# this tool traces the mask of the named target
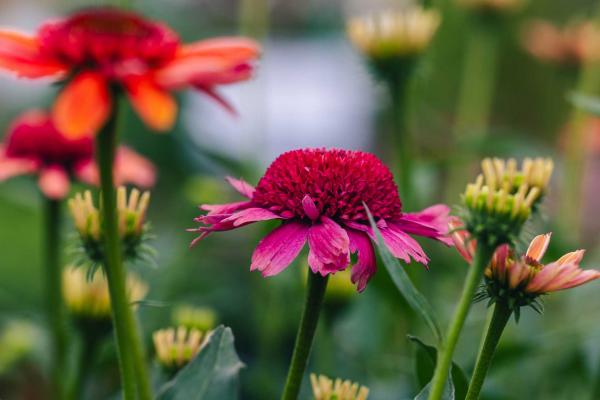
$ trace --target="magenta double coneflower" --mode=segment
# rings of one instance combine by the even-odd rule
[[[451,239],[446,237],[449,207],[437,204],[418,213],[403,213],[401,201],[391,171],[375,156],[366,152],[335,149],[301,149],[287,152],[279,156],[270,166],[255,188],[244,181],[227,177],[230,184],[248,200],[234,203],[215,205],[200,205],[207,213],[194,220],[203,225],[190,231],[201,233],[192,245],[213,232],[232,230],[254,222],[278,219],[283,223],[260,241],[252,257],[251,270],[261,271],[264,277],[276,275],[290,265],[308,241],[309,248],[308,262],[312,271],[324,276],[346,269],[350,262],[350,253],[358,253],[357,263],[352,267],[352,281],[361,292],[377,269],[372,241],[375,235],[369,224],[365,204],[371,212],[390,252],[396,257],[408,263],[411,259],[427,266],[429,259],[419,244],[409,234],[433,238],[450,245]]]

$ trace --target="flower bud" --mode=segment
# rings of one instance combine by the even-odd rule
[[[356,383],[354,383],[348,380],[343,381],[338,378],[334,381],[323,375],[310,374],[310,378],[313,392],[314,400],[367,400],[369,393],[369,389]]]
[[[145,218],[150,198],[150,192],[141,193],[138,189],[132,189],[128,198],[126,187],[119,187],[117,191],[117,209],[119,234],[125,260],[134,260],[140,258],[150,258],[152,250],[143,243],[147,240],[147,227],[145,223]],[[81,242],[81,250],[94,265],[104,265],[104,254],[102,238],[102,215],[95,205],[90,191],[86,191],[82,194],[78,193],[67,203]]]
[[[196,329],[200,331],[207,331],[211,330],[215,327],[217,319],[216,313],[213,309],[206,307],[196,307],[188,305],[181,305],[174,310],[172,318],[175,326],[182,326],[191,329]]]
[[[546,193],[553,168],[553,160],[540,158],[534,159],[525,158],[520,169],[517,169],[517,162],[513,159],[506,160],[488,158],[483,160],[482,165],[483,174],[479,175],[475,183],[468,184],[463,197],[463,203],[466,209],[466,214],[464,218],[467,230],[481,243],[482,241],[493,247],[503,243],[514,243],[525,223],[538,208],[541,200]]]
[[[206,336],[200,331],[196,329],[189,329],[182,326],[175,328],[169,328],[156,331],[153,335],[154,345],[158,361],[164,369],[172,373],[176,372],[182,368],[192,360],[199,352]]]
[[[402,73],[403,67],[416,56],[423,52],[431,41],[440,23],[440,14],[434,10],[425,10],[420,7],[413,7],[406,10],[393,12],[389,11],[369,16],[351,18],[347,23],[347,33],[350,40],[353,44],[370,62],[381,77],[388,78],[393,74]]]
[[[111,307],[108,283],[104,275],[97,272],[91,275],[82,268],[74,267],[66,267],[63,272],[63,294],[65,305],[72,316],[77,319],[98,320],[111,320]],[[129,301],[133,303],[143,299],[148,290],[148,286],[133,273],[129,273],[126,284]]]

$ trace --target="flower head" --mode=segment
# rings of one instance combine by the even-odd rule
[[[0,31],[0,67],[26,78],[50,77],[68,81],[54,105],[53,116],[60,130],[72,137],[94,134],[103,126],[111,111],[114,92],[113,88],[124,91],[137,112],[146,124],[157,130],[167,130],[174,124],[177,106],[170,91],[188,86],[204,91],[222,103],[226,104],[214,91],[216,86],[248,79],[253,71],[252,63],[260,53],[256,42],[242,38],[220,38],[201,41],[185,45],[181,43],[177,34],[164,24],[144,18],[134,13],[113,8],[97,8],[77,12],[67,17],[47,22],[40,26],[34,37],[10,31]]]
[[[43,111],[35,110],[24,113],[13,122],[4,141],[0,146],[0,181],[19,175],[28,174],[37,174],[40,188],[46,197],[54,199],[64,198],[68,193],[71,179],[74,178],[85,183],[97,185],[99,181],[97,168],[93,158],[94,152],[93,139],[86,137],[75,139],[68,139],[56,128],[48,114]],[[120,147],[117,152],[114,172],[116,181],[120,184],[132,183],[142,187],[151,187],[155,180],[155,171],[153,165],[146,159],[126,147]]]
[[[216,312],[212,309],[207,307],[196,307],[187,305],[183,305],[176,308],[173,312],[173,321],[176,326],[182,326],[191,329],[196,329],[202,331],[208,331],[214,328],[216,324],[217,318]]]
[[[466,9],[472,10],[477,12],[490,13],[497,13],[512,12],[521,9],[525,4],[527,0],[456,0],[456,3],[460,6]]]
[[[353,44],[366,56],[374,60],[383,60],[388,59],[410,57],[422,52],[430,42],[440,23],[440,15],[435,11],[415,7],[402,11],[394,12],[388,11],[380,14],[350,19],[347,24],[348,35]]]
[[[354,383],[348,380],[343,381],[339,378],[334,381],[323,375],[319,375],[311,374],[310,377],[314,400],[367,400],[369,393],[369,389],[364,386],[360,386],[358,383]]]
[[[80,320],[95,320],[110,321],[111,317],[111,305],[108,284],[104,275],[100,273],[93,273],[90,277],[90,274],[82,268],[72,267],[64,268],[63,275],[63,296],[65,304],[71,315]],[[127,279],[127,290],[129,301],[133,303],[144,298],[148,290],[148,286],[135,275],[130,273]]]
[[[145,218],[150,198],[150,192],[141,193],[138,189],[132,189],[128,198],[126,187],[119,187],[117,191],[117,207],[119,231],[123,253],[126,259],[133,260],[144,257],[148,250],[144,244],[147,239],[148,228],[145,223]],[[68,206],[81,242],[83,252],[93,264],[104,264],[104,254],[102,236],[102,228],[103,224],[101,220],[102,215],[95,205],[90,191],[86,191],[82,194],[78,193],[68,201]]]
[[[584,254],[584,250],[579,250],[565,254],[557,260],[548,264],[543,264],[542,259],[549,245],[551,233],[534,237],[524,256],[519,256],[506,244],[499,246],[496,250],[488,267],[485,272],[485,290],[479,294],[479,298],[485,298],[489,297],[492,301],[503,300],[515,311],[517,318],[520,307],[530,306],[539,311],[540,304],[536,301],[542,295],[575,287],[591,281],[600,278],[600,271],[580,269],[580,264]],[[476,245],[475,240],[471,240],[467,231],[461,229],[461,222],[454,219],[452,227],[456,230],[452,237],[457,249],[463,249],[460,253],[469,263],[472,259]]]
[[[564,65],[580,65],[590,61],[594,61],[600,59],[600,30],[594,23],[587,21],[583,21],[572,22],[561,29],[548,22],[540,20],[536,20],[529,23],[526,28],[523,35],[523,45],[528,52],[536,58],[542,61]]]
[[[548,187],[553,168],[552,160],[542,158],[532,159],[527,158],[523,162],[520,170],[518,169],[516,160],[486,159],[482,162],[483,175],[479,175],[475,183],[469,184],[463,196],[463,202],[466,209],[465,220],[467,229],[476,239],[487,241],[492,248],[503,243],[514,243],[524,224],[536,210]]]
[[[153,333],[153,340],[157,358],[162,367],[169,371],[175,372],[183,367],[193,359],[199,352],[206,336],[200,330],[194,329],[189,329],[180,325],[179,327],[159,330]]]
[[[279,156],[270,166],[255,188],[242,180],[228,178],[230,184],[248,200],[234,203],[200,206],[208,213],[195,219],[202,226],[190,230],[201,234],[192,245],[213,232],[232,230],[251,223],[268,220],[279,220],[283,223],[261,240],[252,257],[251,270],[258,270],[265,276],[275,275],[287,268],[308,241],[309,249],[308,262],[311,270],[324,276],[346,269],[350,262],[350,253],[358,253],[358,258],[352,269],[352,280],[362,291],[376,270],[375,254],[371,241],[375,237],[368,220],[365,203],[375,219],[387,246],[393,255],[409,263],[412,259],[426,265],[429,260],[421,247],[409,234],[434,238],[449,244],[451,239],[446,238],[448,206],[437,205],[417,213],[402,213],[402,205],[391,172],[378,158],[369,153],[337,149],[301,149],[287,152]]]

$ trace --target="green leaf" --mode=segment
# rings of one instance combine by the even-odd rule
[[[426,344],[417,337],[408,334],[408,339],[416,345],[416,359],[415,357],[417,379],[420,387],[426,387],[432,379],[437,359],[437,349],[434,347]],[[451,374],[455,398],[461,400],[465,398],[468,389],[469,379],[463,370],[454,361],[452,364]]]
[[[573,93],[568,96],[571,103],[576,107],[584,111],[588,112],[597,116],[600,116],[600,98],[594,96],[590,96],[578,93]]]
[[[238,357],[234,347],[234,339],[231,329],[219,325],[212,333],[197,356],[170,381],[163,386],[156,400],[218,400],[229,399],[234,400],[239,398],[239,371],[244,366]]]
[[[376,237],[376,244],[384,264],[394,283],[402,295],[414,311],[422,317],[431,330],[438,343],[443,342],[443,335],[430,304],[422,294],[418,291],[397,259],[390,253],[376,224],[371,213],[366,204],[363,204],[366,210],[372,228]]]

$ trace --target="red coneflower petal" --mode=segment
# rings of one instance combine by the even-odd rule
[[[314,273],[319,273],[324,276],[328,274],[343,270],[347,267],[350,261],[350,241],[346,230],[344,229],[334,221],[326,216],[322,216],[319,222],[314,223],[310,228],[308,232],[308,241],[310,249],[308,260],[310,267]]]
[[[45,59],[40,55],[37,39],[34,37],[12,31],[0,31],[0,67],[14,73],[19,77],[32,78],[36,78],[59,75],[65,71],[64,66],[52,60]]]
[[[172,128],[175,122],[177,113],[177,105],[173,97],[166,91],[160,88],[152,78],[148,76],[136,76],[125,79],[125,84],[127,95],[137,113],[146,124],[153,129],[159,131],[167,131]]]
[[[350,241],[350,248],[353,253],[358,253],[358,259],[356,264],[352,268],[351,275],[351,279],[353,283],[357,284],[357,289],[359,292],[363,291],[371,277],[376,273],[376,258],[374,249],[370,239],[366,233],[349,229],[347,231]]]
[[[72,139],[95,135],[100,130],[107,119],[111,110],[112,104],[112,100],[105,80],[101,74],[93,72],[83,72],[75,77],[62,91],[59,95],[52,110],[54,122],[58,129],[66,136]]]
[[[43,169],[42,171],[41,171],[38,182],[40,189],[45,196],[51,199],[62,199],[68,194],[70,186],[69,177],[67,173],[62,167],[54,166]]]
[[[263,276],[273,276],[284,270],[298,255],[306,242],[307,235],[309,227],[305,224],[298,222],[289,222],[283,224],[271,232],[260,241],[252,256],[251,270],[257,270],[261,271]]]

